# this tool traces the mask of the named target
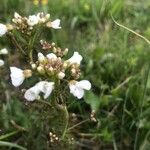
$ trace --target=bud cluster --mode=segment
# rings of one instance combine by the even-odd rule
[[[68,48],[65,48],[63,51],[60,47],[56,47],[56,45],[53,41],[53,43],[49,43],[46,41],[41,40],[40,42],[43,50],[49,50],[56,54],[58,57],[62,57],[66,55],[68,52]]]
[[[60,139],[56,136],[57,135],[51,132],[49,132],[50,141],[51,143],[58,142]]]
[[[15,11],[14,16],[14,18],[12,20],[14,24],[14,28],[21,31],[22,33],[26,33],[29,34],[31,30],[32,30],[35,25],[42,24],[43,22],[43,24],[47,22],[49,20],[50,16],[50,14],[46,14],[46,15],[43,13],[39,13],[35,15],[32,15],[28,17],[23,17],[17,13]]]

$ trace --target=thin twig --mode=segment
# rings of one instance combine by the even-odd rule
[[[48,102],[43,100],[35,100],[38,102],[42,103],[51,107],[53,106]]]
[[[144,40],[150,45],[150,40],[149,40],[145,37],[142,35],[127,27],[117,22],[111,14],[112,19],[114,22],[114,23],[123,28],[136,35]]]
[[[68,131],[73,129],[78,126],[86,122],[90,121],[90,119],[85,119],[87,120],[84,120],[80,122],[69,128],[68,127]]]
[[[15,47],[16,47],[20,50],[21,54],[22,52],[25,56],[26,54],[22,48],[18,43],[15,38],[15,36],[14,38],[11,34],[7,34],[7,37],[10,38]]]

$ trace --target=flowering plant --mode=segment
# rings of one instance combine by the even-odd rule
[[[13,45],[17,48],[22,56],[25,56],[26,60],[24,61],[28,62],[28,69],[23,69],[19,67],[13,66],[10,67],[10,75],[13,86],[18,87],[24,84],[24,80],[31,80],[32,78],[36,80],[30,87],[25,89],[24,96],[25,100],[30,102],[36,100],[47,104],[65,111],[66,117],[68,112],[67,110],[66,99],[68,98],[69,90],[72,95],[78,99],[83,98],[84,94],[84,90],[91,90],[91,83],[87,80],[79,80],[81,74],[80,65],[83,58],[78,52],[74,52],[71,58],[67,57],[68,52],[68,48],[62,49],[59,46],[58,48],[54,42],[51,43],[45,40],[41,39],[41,31],[45,28],[61,29],[60,22],[59,18],[53,21],[50,20],[50,14],[39,13],[35,15],[32,15],[28,17],[24,17],[15,12],[12,24],[0,24],[0,37],[5,35],[11,40]],[[4,48],[0,53],[7,53]],[[67,125],[67,122],[65,129],[63,133],[63,137],[64,137]],[[49,99],[47,102],[46,100]]]

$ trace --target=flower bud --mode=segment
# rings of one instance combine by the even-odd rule
[[[63,63],[63,67],[65,70],[68,66],[68,63],[66,62]]]
[[[65,77],[65,73],[61,72],[58,73],[58,78],[61,79],[63,79]]]
[[[44,63],[46,61],[46,57],[41,53],[38,53],[38,59],[39,63]]]
[[[37,67],[38,66],[34,63],[31,64],[32,69],[36,69]]]
[[[50,14],[46,14],[45,18],[46,18],[47,21],[50,17]]]
[[[27,78],[32,76],[32,71],[28,69],[27,69],[23,71],[24,77]]]
[[[37,70],[40,74],[44,74],[45,72],[44,68],[42,66],[38,66],[37,69]]]
[[[65,49],[63,54],[66,55],[68,52],[69,51],[67,47],[66,49]]]

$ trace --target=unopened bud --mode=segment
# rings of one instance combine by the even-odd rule
[[[53,72],[54,71],[53,67],[50,67],[48,70],[51,72]]]
[[[72,68],[71,71],[72,74],[75,74],[76,73],[76,69],[74,68]]]
[[[44,63],[46,61],[46,57],[41,53],[38,53],[38,60],[40,63]]]
[[[25,78],[31,77],[32,75],[32,71],[28,69],[26,70],[24,70],[23,73]]]
[[[57,50],[54,46],[53,48],[53,52],[56,53],[57,51]]]
[[[63,67],[65,70],[68,66],[68,63],[66,62],[63,63]]]
[[[56,44],[54,42],[50,45],[55,46]]]
[[[64,55],[66,55],[68,52],[69,51],[67,47],[64,51]]]
[[[6,25],[8,30],[13,30],[15,28],[10,24],[8,24]]]
[[[36,69],[37,65],[34,63],[32,64],[31,65],[32,69]]]
[[[58,78],[61,79],[63,79],[65,77],[65,73],[61,72],[58,73]]]
[[[50,17],[50,14],[46,14],[45,18],[46,18],[47,21]]]
[[[54,139],[57,141],[60,139],[57,137]]]
[[[44,68],[42,66],[38,66],[37,69],[37,70],[40,74],[44,74],[45,72]]]

